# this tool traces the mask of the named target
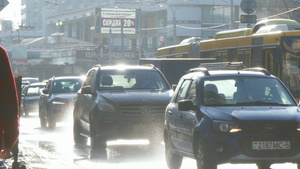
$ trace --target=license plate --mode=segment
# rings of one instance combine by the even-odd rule
[[[252,144],[252,149],[257,150],[286,150],[290,149],[290,141],[253,141]]]

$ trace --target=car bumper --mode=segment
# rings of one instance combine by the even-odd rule
[[[222,135],[218,134],[214,135],[207,135],[206,140],[206,144],[211,156],[218,163],[253,163],[261,161],[276,162],[300,162],[300,136],[299,132],[293,132],[291,133],[283,133],[255,134],[244,134]],[[290,149],[284,150],[254,150],[252,147],[252,141],[290,141],[291,146]]]
[[[72,103],[67,103],[69,104],[64,104],[52,105],[51,108],[51,115],[54,115],[57,120],[57,121],[61,121],[66,118],[72,115],[73,113],[74,104]]]
[[[93,119],[95,126],[96,137],[104,138],[108,140],[121,139],[151,139],[155,137],[162,137],[163,130],[164,124],[164,114],[160,114],[144,116],[126,116],[115,113],[114,114],[110,113],[96,113],[93,115]]]
[[[34,103],[25,103],[24,106],[24,110],[27,112],[38,112],[39,107],[38,102]]]

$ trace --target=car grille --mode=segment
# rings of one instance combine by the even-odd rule
[[[254,157],[287,157],[296,155],[299,151],[299,138],[292,137],[288,136],[253,136],[249,137],[244,137],[239,139],[238,142],[240,149],[243,154],[247,156]],[[253,150],[252,147],[252,141],[290,141],[290,149],[286,150]]]
[[[287,132],[296,130],[298,124],[297,123],[283,122],[278,123],[274,122],[269,123],[267,122],[262,122],[258,123],[245,123],[241,125],[243,131],[259,133],[269,133],[276,132],[274,133],[283,132]]]
[[[166,105],[156,104],[152,104],[154,105],[121,105],[119,108],[121,113],[125,115],[134,116],[146,116],[153,115],[164,114],[166,107]]]

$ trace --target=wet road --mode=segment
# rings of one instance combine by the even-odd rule
[[[62,168],[67,169],[91,169],[95,168],[108,169],[167,169],[164,154],[164,144],[154,147],[149,145],[147,140],[125,141],[123,140],[108,142],[108,152],[107,159],[104,160],[99,158],[90,158],[90,147],[88,146],[79,148],[74,146],[73,137],[72,121],[71,119],[65,122],[57,124],[57,128],[53,130],[50,130],[46,128],[41,128],[39,122],[38,113],[30,113],[28,117],[21,117],[20,122],[20,142],[19,146],[20,150],[20,161],[24,161],[26,163],[26,167],[32,169],[58,169]],[[224,164],[218,166],[218,169],[257,169],[255,164]],[[196,161],[185,157],[181,169],[196,169]],[[270,167],[273,169],[297,169],[296,165],[288,163],[286,164],[275,164]]]

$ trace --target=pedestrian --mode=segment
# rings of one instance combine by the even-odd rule
[[[13,74],[8,55],[5,49],[0,46],[0,138],[1,158],[6,159],[11,157],[11,152],[14,146],[17,143],[19,135],[19,103],[16,85],[15,79]]]

